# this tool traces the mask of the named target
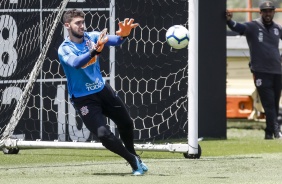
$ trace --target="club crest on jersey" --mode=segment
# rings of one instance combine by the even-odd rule
[[[89,112],[88,107],[86,106],[84,106],[80,108],[81,114],[84,116],[88,114]]]
[[[257,79],[256,82],[256,86],[258,87],[262,85],[262,79]]]
[[[279,34],[279,32],[277,28],[274,28],[274,34],[278,36]]]

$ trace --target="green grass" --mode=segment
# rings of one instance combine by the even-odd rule
[[[119,183],[123,184],[128,183],[148,183],[152,184],[167,183],[199,183],[203,184],[218,183],[280,183],[282,176],[279,172],[279,169],[282,164],[282,140],[264,140],[264,122],[256,122],[238,121],[228,122],[227,139],[218,140],[218,139],[205,138],[199,143],[202,149],[202,155],[200,159],[185,159],[181,153],[157,152],[143,151],[142,158],[149,167],[149,172],[142,177],[132,177],[130,174],[130,167],[126,165],[125,161],[107,150],[54,149],[42,149],[20,150],[19,154],[15,155],[8,155],[0,154],[0,180],[10,184],[26,183],[30,184],[76,183],[82,184],[87,183],[99,183],[112,184]]]
[[[200,142],[200,145],[202,149],[202,156],[218,156],[241,155],[252,154],[267,153],[277,153],[282,152],[282,140],[264,140],[264,131],[255,129],[256,130],[248,129],[237,129],[233,128],[228,130],[227,134],[228,138],[227,140],[208,140]]]
[[[263,140],[264,134],[264,122],[245,122],[242,119],[242,122],[228,122],[227,139],[222,139],[204,138],[204,140],[199,143],[202,149],[202,157],[217,156],[240,155],[264,153],[273,153],[282,152],[282,141],[278,140]],[[9,155],[0,155],[2,165],[3,164],[18,164],[35,163],[42,162],[40,163],[59,162],[63,163],[66,162],[91,161],[110,161],[117,160],[119,157],[106,150],[91,150],[69,149],[32,149],[30,150],[21,150],[17,156]],[[144,158],[161,159],[183,158],[183,155],[178,153],[160,152],[148,152],[144,151],[143,153],[140,152]]]
[[[218,156],[241,155],[251,154],[268,153],[277,153],[282,152],[282,140],[264,140],[264,134],[265,122],[259,122],[244,120],[238,120],[229,120],[227,124],[228,129],[227,130],[227,139],[225,140],[203,139],[205,140],[199,143],[203,151],[202,156]]]
[[[20,150],[19,154],[15,155],[8,155],[0,154],[0,158],[1,162],[0,168],[4,166],[17,166],[29,164],[39,164],[37,163],[45,164],[68,163],[73,164],[71,163],[86,162],[109,161],[123,161],[123,159],[107,150],[90,150],[68,149],[31,149],[29,150]],[[139,152],[144,160],[148,158],[153,159],[166,159],[183,158],[183,155],[179,153],[159,152],[142,152],[144,153]]]

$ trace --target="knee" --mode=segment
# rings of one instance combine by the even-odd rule
[[[98,139],[103,140],[108,138],[111,134],[111,132],[105,127],[100,127],[99,129],[98,127],[97,134]]]
[[[109,134],[105,134],[100,136],[99,139],[103,146],[108,149],[112,149],[114,144],[115,146],[118,142],[118,139],[111,133]]]

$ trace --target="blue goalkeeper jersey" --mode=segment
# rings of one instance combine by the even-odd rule
[[[58,50],[58,54],[60,62],[63,68],[67,78],[68,88],[68,92],[71,97],[80,97],[88,95],[99,92],[104,88],[105,82],[100,71],[99,56],[90,57],[89,48],[88,49],[89,42],[96,43],[98,39],[100,32],[93,31],[95,32],[84,32],[84,39],[82,43],[74,43],[67,37],[64,41],[60,46]],[[119,36],[113,35],[108,35],[109,41],[104,46],[117,46],[123,43],[125,39],[121,39]],[[89,57],[85,58],[87,59],[86,63],[82,66],[78,68],[74,66],[74,60],[79,62],[78,57],[84,54],[85,55],[89,54]]]

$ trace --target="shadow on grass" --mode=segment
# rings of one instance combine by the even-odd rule
[[[226,125],[227,131],[232,129],[243,130],[264,130],[265,128],[265,122],[263,121],[257,121],[245,119],[228,119]],[[231,138],[223,137],[219,137],[215,138],[211,137],[204,137],[203,141],[217,141],[230,139]]]
[[[244,129],[253,129],[264,130],[265,128],[265,122],[263,121],[256,121],[244,119],[228,119],[227,124],[227,129],[231,128]]]

